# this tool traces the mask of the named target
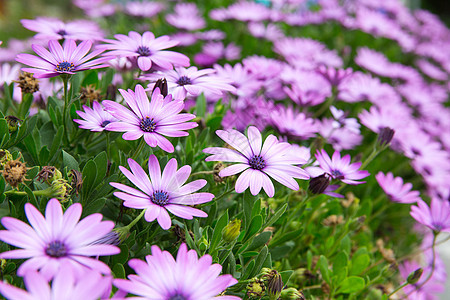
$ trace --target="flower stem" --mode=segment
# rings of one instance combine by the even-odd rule
[[[200,171],[198,172],[193,173],[189,176],[193,176],[205,174],[212,174],[216,171]]]
[[[68,141],[68,137],[67,118],[67,112],[69,104],[68,87],[68,83],[70,76],[66,74],[62,74],[64,75],[61,75],[63,81],[64,87],[64,99],[63,118],[63,126],[65,134],[64,135],[66,139],[67,143]]]
[[[408,282],[406,282],[396,288],[395,290],[388,295],[388,299],[393,295],[404,287],[408,285]]]
[[[132,156],[131,158],[134,160],[136,160],[136,159],[139,155],[143,148],[145,144],[145,140],[143,139],[141,139],[139,144],[136,150]]]
[[[144,215],[146,211],[146,209],[144,209],[131,223],[124,227],[125,228],[128,230],[130,230]]]
[[[32,191],[35,196],[46,196],[51,197],[53,193],[53,191],[50,186],[49,188],[42,190]],[[4,193],[5,195],[9,195],[26,196],[27,194],[27,193],[23,191],[14,190],[9,190]]]

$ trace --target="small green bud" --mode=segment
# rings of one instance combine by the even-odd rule
[[[280,298],[283,300],[304,300],[305,298],[302,292],[301,292],[296,289],[291,287],[292,288],[288,288],[281,291]]]
[[[420,268],[418,269],[408,275],[407,280],[408,284],[416,284],[419,280],[423,272],[423,270],[424,269]]]
[[[21,124],[22,120],[14,116],[5,116],[6,122],[7,120],[8,128],[9,132],[12,133],[16,131],[17,131]]]
[[[229,224],[223,229],[222,233],[222,237],[225,242],[230,243],[234,241],[239,235],[240,234],[241,220],[237,219],[232,220],[234,221],[229,222]]]
[[[52,196],[50,197],[54,197],[57,198],[60,202],[64,202],[68,201],[69,196],[71,191],[72,191],[72,188],[65,179],[57,179],[59,180],[54,180],[51,184]]]
[[[364,223],[366,219],[366,216],[364,215],[355,219],[351,222],[349,226],[350,230],[355,231],[359,230],[362,226]]]
[[[10,152],[7,150],[0,149],[0,164],[3,168],[7,162],[13,160],[13,158]]]
[[[259,298],[259,299],[264,295],[265,291],[265,286],[263,281],[255,277],[249,282],[246,288],[248,297],[251,298]]]
[[[200,240],[199,246],[198,246],[200,251],[205,251],[209,248],[209,244],[207,239],[203,237]]]

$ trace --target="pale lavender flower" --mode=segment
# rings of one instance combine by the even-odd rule
[[[434,231],[441,232],[450,232],[450,204],[448,200],[442,200],[434,196],[431,201],[431,205],[429,206],[422,200],[417,201],[417,206],[411,206],[411,210],[410,214],[416,221],[428,227]]]
[[[102,103],[110,114],[120,120],[119,122],[113,122],[107,125],[105,129],[111,131],[125,132],[122,137],[126,140],[135,140],[144,136],[144,139],[149,146],[154,147],[158,146],[165,151],[172,153],[174,148],[170,141],[163,136],[176,137],[186,136],[189,134],[183,130],[188,130],[198,126],[196,122],[186,122],[195,118],[195,115],[185,113],[179,114],[184,107],[183,101],[176,100],[172,101],[172,95],[168,95],[164,98],[161,94],[159,88],[155,89],[149,102],[146,92],[141,85],[137,85],[135,91],[119,89],[129,108],[125,107],[118,103],[108,100],[103,101]]]
[[[94,18],[110,16],[114,14],[115,13],[117,9],[115,4],[108,3],[110,2],[106,0],[73,0],[74,5],[75,5],[84,10],[85,13],[89,16]]]
[[[104,110],[103,106],[96,101],[93,102],[93,107],[91,108],[87,106],[83,105],[84,112],[82,111],[76,111],[77,113],[84,120],[76,119],[72,120],[80,125],[79,128],[88,129],[94,131],[101,131],[105,130],[106,125],[112,122],[116,122],[119,120],[114,117],[109,113]]]
[[[424,271],[417,283],[410,285],[406,285],[403,289],[403,293],[409,296],[405,299],[414,300],[436,300],[438,299],[436,294],[441,293],[445,290],[444,282],[436,276],[437,272],[433,272],[429,280],[424,284],[430,274],[431,270],[430,266],[423,267],[415,261],[407,260],[398,266],[399,271],[404,280],[406,280],[410,274],[420,268],[423,268]]]
[[[447,81],[449,77],[449,75],[436,65],[425,59],[420,59],[415,62],[418,67],[424,74],[433,79],[441,81]]]
[[[212,264],[212,257],[207,254],[203,256],[199,259],[195,250],[187,251],[186,245],[182,244],[179,249],[175,260],[169,252],[160,250],[158,246],[151,246],[152,255],[146,255],[146,262],[135,258],[129,261],[130,267],[135,270],[137,275],[129,275],[128,280],[124,279],[114,279],[114,285],[120,289],[136,296],[140,296],[139,299],[146,299],[177,300],[185,299],[208,300],[212,299],[223,300],[237,300],[241,298],[234,296],[216,296],[223,292],[226,288],[237,283],[237,280],[228,274],[224,275],[219,275],[223,267],[218,264]]]
[[[247,25],[250,32],[254,37],[267,39],[267,40],[271,41],[275,41],[284,37],[284,33],[283,32],[276,24],[270,23],[265,26],[264,23],[260,22],[252,22]]]
[[[271,16],[271,12],[269,8],[259,3],[244,1],[240,1],[229,6],[226,10],[225,15],[229,18],[238,20],[246,22],[259,22],[267,20],[270,20]]]
[[[319,163],[319,167],[308,167],[307,169],[310,174],[315,177],[319,176],[323,174],[327,174],[330,178],[339,180],[343,182],[348,184],[355,185],[365,183],[365,181],[356,181],[366,177],[370,175],[368,171],[362,170],[358,170],[362,163],[360,162],[355,163],[351,163],[351,159],[350,155],[346,155],[341,158],[340,151],[335,151],[331,159],[323,149],[315,154],[316,159]]]
[[[127,159],[131,172],[121,166],[119,167],[122,172],[139,190],[130,187],[120,183],[109,183],[114,187],[124,192],[115,192],[114,195],[124,201],[124,206],[139,209],[145,209],[145,220],[152,223],[156,218],[162,228],[165,230],[169,229],[172,223],[168,211],[177,216],[184,219],[191,219],[194,217],[207,217],[207,213],[189,206],[211,201],[214,195],[210,193],[194,193],[206,185],[206,180],[201,179],[185,184],[191,172],[191,166],[184,166],[177,170],[177,161],[173,157],[166,165],[161,176],[161,171],[159,163],[155,155],[150,155],[148,165],[150,178],[138,164],[132,159]]]
[[[91,257],[119,254],[120,249],[111,245],[92,245],[93,242],[102,237],[112,230],[114,226],[113,221],[102,221],[102,215],[97,213],[89,216],[80,221],[82,210],[81,204],[77,203],[73,204],[63,213],[62,207],[58,200],[53,198],[48,203],[46,208],[45,217],[30,203],[25,204],[25,212],[31,226],[17,219],[9,217],[2,218],[1,223],[7,230],[0,231],[0,240],[21,249],[11,250],[0,254],[0,258],[7,259],[27,259],[17,270],[18,276],[24,276],[27,272],[39,270],[42,275],[48,280],[52,279],[61,269],[70,269],[78,279],[87,268],[96,270],[104,274],[110,274],[110,268],[104,263]]]
[[[148,85],[148,89],[152,90],[155,82],[159,79],[166,78],[169,89],[169,93],[173,94],[174,98],[178,100],[183,100],[188,96],[193,96],[195,97],[199,95],[203,92],[207,91],[213,94],[220,95],[225,91],[233,92],[236,89],[230,84],[231,80],[214,75],[217,71],[213,69],[205,69],[199,70],[195,67],[185,68],[179,67],[172,70],[147,74],[142,77],[144,79],[149,80],[154,83]]]
[[[195,3],[177,3],[174,9],[176,13],[172,14],[168,14],[166,17],[166,21],[171,25],[179,29],[182,29],[190,31],[201,29],[204,27],[206,23],[202,16],[201,16]]]
[[[37,32],[35,36],[36,39],[47,40],[58,40],[62,39],[83,40],[91,40],[93,41],[103,39],[104,34],[96,22],[85,20],[79,20],[71,21],[66,23],[58,19],[54,18],[39,17],[34,20],[29,20],[25,19],[21,20],[22,25],[29,30]]]
[[[336,127],[337,122],[333,119],[329,118],[324,118],[324,119],[316,121],[316,125],[318,129],[319,134],[327,140],[327,142],[331,144],[335,150],[340,151],[346,149],[353,149],[362,142],[363,138],[361,134],[357,133],[353,130],[346,127]]]
[[[347,118],[348,113],[347,113],[342,110],[340,110],[333,106],[331,106],[330,109],[331,112],[335,121],[333,123],[333,128],[345,128],[357,134],[361,133],[360,132],[360,126],[361,126],[358,122],[356,118]]]
[[[271,122],[273,126],[277,129],[279,133],[285,135],[289,138],[304,140],[308,139],[314,136],[317,132],[317,127],[314,119],[306,117],[306,114],[297,111],[291,107],[287,108],[281,105],[274,110],[270,113]]]
[[[326,98],[331,96],[332,94],[331,84],[322,76],[315,72],[296,69],[290,67],[286,67],[280,76],[283,81],[291,85],[291,87],[283,86],[283,91],[287,94],[289,98],[301,106],[314,106],[324,102]]]
[[[412,189],[412,183],[403,183],[403,179],[400,177],[394,177],[392,173],[390,172],[385,175],[381,171],[375,176],[377,181],[381,187],[387,195],[389,199],[395,202],[404,203],[415,203],[421,200],[419,191],[410,190]]]
[[[36,56],[28,54],[18,54],[16,58],[17,61],[32,67],[33,68],[22,68],[22,71],[33,73],[35,78],[48,78],[57,76],[63,74],[74,74],[80,71],[91,69],[107,67],[104,63],[113,58],[109,56],[93,59],[105,50],[95,50],[88,54],[88,53],[92,46],[92,41],[83,41],[77,46],[74,40],[66,39],[62,47],[57,40],[52,40],[48,42],[49,51],[40,45],[33,44],[32,49],[40,56]]]
[[[4,282],[0,282],[0,293],[8,299],[37,300],[52,300],[57,299],[76,300],[80,299],[87,300],[104,299],[104,297],[108,297],[111,290],[112,276],[107,276],[103,277],[100,273],[91,270],[83,272],[83,276],[77,279],[69,268],[62,268],[55,276],[50,287],[47,279],[40,273],[33,271],[27,272],[24,276],[24,280],[26,291]]]
[[[247,131],[248,137],[235,130],[217,130],[216,134],[234,149],[215,147],[206,148],[202,151],[213,155],[205,159],[207,161],[214,161],[233,162],[238,163],[227,167],[220,172],[219,176],[224,177],[243,172],[238,178],[236,182],[235,189],[237,193],[243,193],[249,186],[251,194],[256,195],[260,192],[262,187],[269,197],[273,197],[275,193],[275,189],[270,177],[291,189],[295,190],[299,189],[298,183],[293,178],[308,179],[309,177],[306,171],[295,165],[304,163],[303,159],[293,156],[291,151],[291,146],[289,143],[279,142],[277,138],[273,135],[269,135],[263,144],[260,131],[255,126],[250,126]]]
[[[160,12],[165,8],[164,4],[160,2],[149,1],[143,0],[145,1],[132,1],[126,2],[125,7],[125,12],[130,15],[145,18],[150,18],[156,15]]]
[[[352,74],[353,71],[352,68],[342,69],[336,69],[331,67],[327,67],[323,65],[320,65],[316,71],[318,73],[324,77],[330,84],[331,85],[335,87],[338,87],[343,80]]]
[[[169,36],[163,36],[156,38],[152,32],[146,31],[141,35],[134,31],[130,31],[128,35],[119,34],[113,35],[117,40],[109,39],[104,40],[109,44],[100,45],[99,48],[112,51],[105,53],[105,55],[116,55],[120,57],[126,57],[130,59],[136,59],[138,67],[143,71],[148,71],[152,66],[154,64],[163,69],[172,69],[174,65],[177,66],[189,66],[189,58],[183,54],[177,52],[165,50],[164,49],[170,48],[176,46],[179,42],[175,40],[171,40]]]

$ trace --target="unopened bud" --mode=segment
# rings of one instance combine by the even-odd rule
[[[3,168],[7,162],[13,160],[13,158],[9,151],[7,150],[0,149],[0,164]]]
[[[8,127],[9,132],[12,133],[16,131],[20,127],[22,120],[14,116],[10,116],[5,116],[5,120],[7,121]]]
[[[272,277],[268,279],[267,285],[267,289],[269,297],[270,300],[277,300],[280,295],[283,288],[283,283],[281,275],[276,271],[274,271],[274,273]]]
[[[121,228],[117,228],[106,234],[106,235],[91,243],[91,245],[95,245],[99,244],[110,245],[118,246],[119,245],[125,240],[129,233],[129,231],[125,232],[121,232]],[[126,227],[121,227],[124,228]]]
[[[240,234],[241,220],[237,219],[236,219],[232,221],[223,229],[222,233],[222,237],[225,242],[230,243],[234,241],[239,235]]]
[[[253,278],[248,284],[246,288],[248,297],[251,298],[257,298],[259,299],[264,295],[265,291],[265,286],[263,281],[257,278]]]
[[[280,297],[283,300],[305,300],[303,293],[294,288],[290,287],[292,288],[289,288],[282,290]]]
[[[379,131],[377,140],[379,145],[381,146],[385,146],[389,144],[392,140],[395,133],[396,132],[392,129],[388,127],[382,127]]]
[[[366,219],[366,217],[367,216],[363,215],[352,221],[349,226],[350,230],[356,231],[359,230],[364,223]]]
[[[168,86],[166,78],[161,78],[163,79],[158,79],[155,84],[154,89],[153,87],[152,93],[154,92],[156,88],[159,88],[161,95],[163,95],[165,98],[168,94]]]
[[[206,251],[209,247],[209,243],[207,239],[203,237],[201,239],[198,247],[200,251]]]
[[[52,197],[58,198],[57,199],[61,202],[65,202],[69,200],[69,196],[72,190],[72,188],[68,183],[66,180],[61,178],[62,179],[55,180],[51,183]]]
[[[407,280],[408,284],[416,284],[419,280],[423,272],[423,270],[424,269],[420,268],[418,269],[408,275]]]
[[[320,175],[320,176],[312,178],[309,183],[309,191],[310,191],[314,194],[320,194],[324,192],[329,185],[330,181],[327,175],[325,174]]]

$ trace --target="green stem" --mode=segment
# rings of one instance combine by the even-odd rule
[[[106,144],[107,158],[110,159],[110,133],[108,132],[106,132]]]
[[[221,195],[217,197],[216,197],[214,201],[217,201],[222,198],[226,196],[232,192],[234,191],[234,187],[229,190],[225,192]]]
[[[141,210],[143,211],[130,223],[126,226],[123,228],[125,228],[129,231],[144,215],[146,211],[146,208],[145,210]]]
[[[67,141],[68,143],[68,137],[67,118],[67,112],[69,104],[68,87],[69,76],[70,75],[64,74],[62,75],[61,76],[63,81],[64,89],[64,99],[63,118],[63,126],[65,134],[64,133],[65,138]]]
[[[377,150],[375,147],[374,149],[370,155],[363,163],[359,169],[362,170],[384,149]]]
[[[146,143],[144,139],[141,139],[138,146],[136,150],[132,156],[131,158],[134,160],[136,160],[136,159],[144,147],[144,146]]]
[[[51,188],[46,188],[48,189],[42,190],[32,191],[35,196],[49,196],[49,193],[53,193],[53,192]],[[23,191],[10,190],[4,193],[5,195],[9,195],[26,196],[27,194],[27,193]]]
[[[201,171],[193,173],[189,176],[195,176],[205,174],[212,174],[216,172],[214,171]]]
[[[393,295],[396,293],[404,287],[408,285],[408,282],[406,282],[404,283],[398,287],[392,292],[388,295],[388,299]]]

